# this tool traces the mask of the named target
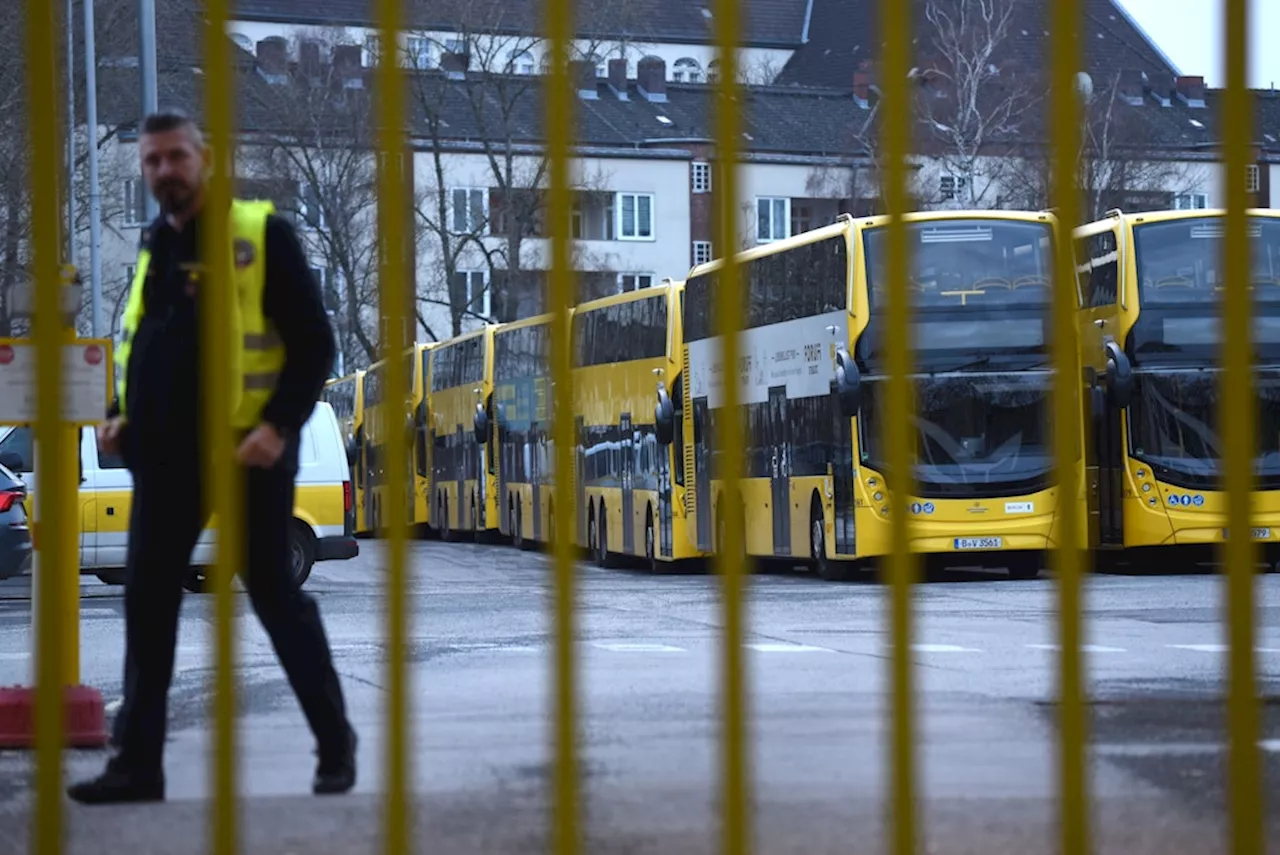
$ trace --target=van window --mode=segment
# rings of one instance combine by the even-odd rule
[[[34,457],[33,450],[33,433],[31,427],[16,427],[0,441],[0,453],[7,452],[12,454],[21,459],[22,463],[19,472],[34,472],[33,461]]]

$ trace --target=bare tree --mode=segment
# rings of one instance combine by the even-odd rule
[[[1016,73],[1016,66],[1002,65],[1013,20],[1022,0],[927,0],[924,12],[928,45],[921,49],[925,57],[916,98],[918,126],[928,136],[927,149],[950,180],[941,182],[933,201],[956,201],[968,208],[1000,206],[1000,190],[1017,141],[1025,134],[1024,120],[1039,98],[1029,75]]]

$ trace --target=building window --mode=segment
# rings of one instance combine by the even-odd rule
[[[123,195],[123,207],[125,226],[137,226],[145,224],[145,185],[141,179],[129,179],[124,182]]]
[[[430,39],[419,36],[411,36],[406,39],[406,49],[408,64],[412,67],[418,69],[426,69],[432,67],[432,48]]]
[[[491,313],[491,293],[489,287],[489,270],[459,270],[454,273],[455,293],[461,293],[465,295],[466,311],[488,318]]]
[[[125,265],[125,280],[128,286],[131,287],[136,274],[137,267],[133,264]]]
[[[650,194],[632,193],[619,193],[616,208],[618,220],[617,236],[622,240],[650,240],[654,239],[653,218],[654,195]]]
[[[533,75],[535,67],[534,59],[531,53],[527,51],[521,51],[519,52],[513,52],[510,63],[512,73],[523,75]]]
[[[810,230],[813,226],[814,220],[813,207],[810,203],[792,204],[791,209],[790,224],[791,222],[790,234],[799,234]]]
[[[481,188],[451,188],[451,225],[454,234],[488,234],[488,190]]]
[[[626,292],[635,291],[652,287],[654,278],[653,274],[645,273],[622,273],[618,275],[618,284],[620,292]]]
[[[692,176],[693,192],[697,194],[709,193],[711,189],[711,168],[709,163],[705,162],[694,162],[692,165]]]
[[[944,175],[940,177],[939,194],[942,201],[949,201],[957,199],[964,193],[967,188],[967,178],[950,175]]]
[[[1260,170],[1258,165],[1254,164],[1249,164],[1246,169],[1246,192],[1251,193],[1258,193],[1260,190]]]
[[[694,241],[692,247],[692,260],[694,266],[708,263],[713,259],[712,244],[710,241]]]
[[[325,220],[323,207],[318,190],[315,186],[308,184],[299,186],[297,198],[298,224],[303,227],[314,229],[325,229]]]
[[[757,241],[761,243],[784,239],[789,236],[790,212],[790,199],[778,197],[762,197],[757,199]]]
[[[364,66],[370,68],[376,66],[380,53],[380,48],[378,35],[370,34],[365,36],[364,47]]]
[[[1189,194],[1182,194],[1175,196],[1173,206],[1175,210],[1201,210],[1207,208],[1207,195],[1200,193],[1191,193]]]
[[[673,81],[680,82],[699,83],[703,81],[703,72],[701,66],[695,59],[685,57],[676,60],[673,66]]]

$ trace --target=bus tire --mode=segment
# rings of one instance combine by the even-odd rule
[[[511,515],[512,544],[518,549],[523,551],[527,549],[526,541],[523,536],[522,523],[522,514],[521,501],[517,499]]]
[[[826,555],[825,520],[820,499],[815,495],[811,503],[810,539],[811,562],[818,576],[824,580],[835,582],[849,581],[852,577],[854,569],[850,563],[830,560]]]
[[[483,541],[483,533],[480,528],[475,495],[473,493],[471,498],[470,511],[470,524],[473,542],[480,543]]]
[[[610,564],[608,546],[608,534],[606,509],[605,504],[601,500],[596,518],[596,551],[595,558],[597,565],[602,568],[608,568]]]
[[[661,563],[658,559],[653,518],[653,512],[651,504],[646,511],[646,518],[644,540],[645,557],[648,569],[652,574],[661,571]]]

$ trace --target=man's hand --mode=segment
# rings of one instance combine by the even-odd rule
[[[265,468],[273,467],[284,452],[285,440],[272,424],[262,423],[243,440],[237,451],[237,459],[241,465]]]
[[[121,415],[108,419],[97,426],[96,432],[98,447],[100,451],[108,454],[117,455],[121,454],[120,445],[120,437],[125,421]]]

